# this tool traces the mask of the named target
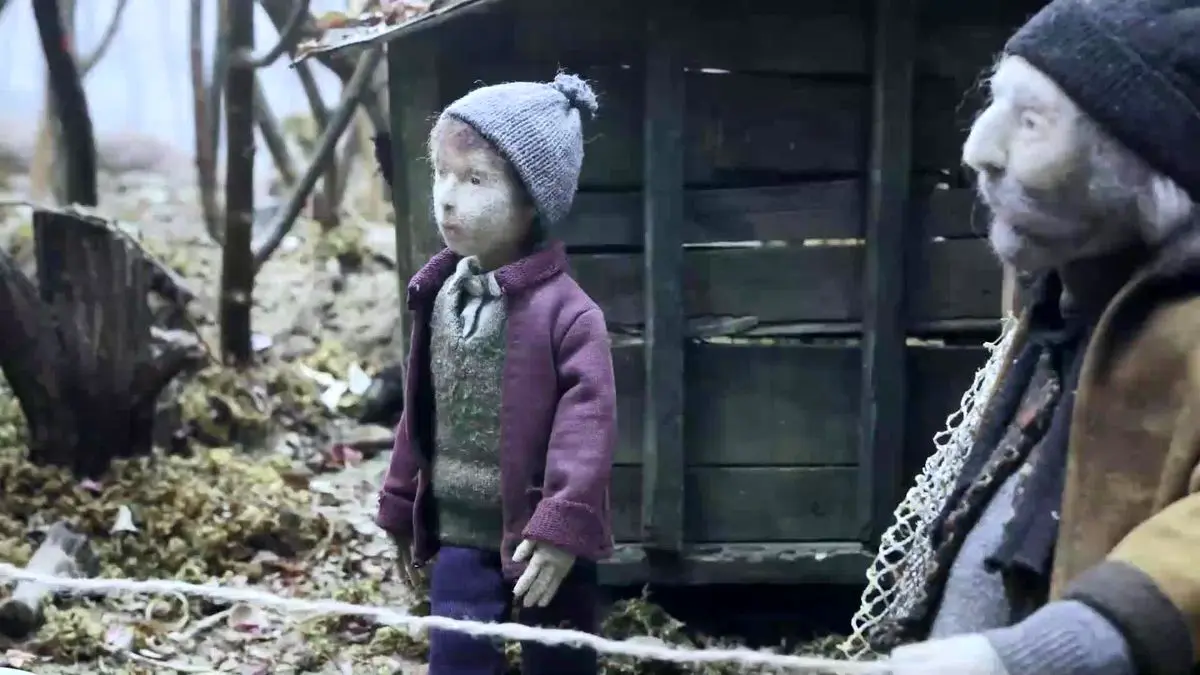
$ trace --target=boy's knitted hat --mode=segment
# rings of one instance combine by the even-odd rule
[[[531,196],[543,222],[548,225],[560,221],[569,212],[577,189],[584,155],[580,108],[594,116],[598,106],[596,96],[588,84],[576,75],[559,73],[551,83],[511,82],[483,87],[472,91],[449,105],[442,113],[443,117],[452,117],[467,123],[494,145],[513,167]]]
[[[1077,105],[1116,138],[1155,169],[1176,181],[1194,199],[1200,199],[1200,164],[1194,150],[1200,135],[1200,4],[1193,0],[1053,0],[1016,32],[1006,45],[1005,52],[1021,56],[1056,82]]]

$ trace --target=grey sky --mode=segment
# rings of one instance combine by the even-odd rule
[[[131,132],[153,135],[192,156],[191,87],[188,74],[188,0],[130,0],[122,25],[106,57],[91,73],[85,83],[97,135]],[[12,0],[0,19],[0,41],[7,56],[0,65],[0,124],[34,126],[40,109],[44,74],[43,60],[31,9],[32,0]],[[302,91],[285,58],[260,73],[268,97],[279,116],[308,110]],[[76,24],[80,52],[86,53],[98,41],[116,4],[115,0],[78,0],[79,12]],[[278,36],[266,15],[260,8],[256,19],[256,45],[260,52],[270,47]],[[313,68],[329,104],[334,105],[339,88],[336,79],[319,65]],[[217,0],[205,0],[207,44],[211,45]],[[345,0],[311,0],[313,12],[343,9]]]

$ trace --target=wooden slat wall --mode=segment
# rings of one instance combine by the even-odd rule
[[[929,0],[916,20],[915,59],[909,92],[903,90],[906,73],[874,58],[876,48],[904,49],[903,37],[873,33],[875,0],[739,0],[688,5],[688,21],[675,22],[671,58],[690,69],[677,82],[659,81],[686,91],[681,141],[672,153],[646,125],[645,112],[670,110],[647,95],[646,2],[617,0],[582,5],[551,0],[523,0],[510,12],[458,23],[442,36],[441,58],[434,65],[438,82],[421,90],[445,104],[478,85],[518,79],[548,80],[560,67],[588,78],[601,96],[599,117],[585,126],[587,156],[574,212],[554,232],[571,246],[574,275],[602,306],[613,328],[634,326],[661,337],[676,330],[679,317],[661,316],[647,327],[647,306],[678,293],[683,319],[745,315],[766,326],[859,321],[868,331],[909,330],[947,320],[996,320],[1001,300],[1001,273],[985,241],[986,219],[959,167],[960,145],[982,98],[976,85],[992,56],[1023,15],[1010,4],[982,0],[976,12],[942,0]],[[853,344],[715,344],[689,340],[683,353],[683,426],[664,454],[646,451],[646,442],[671,425],[646,409],[673,375],[656,374],[640,345],[615,348],[621,438],[613,489],[618,540],[656,543],[645,525],[682,507],[681,539],[659,535],[656,545],[672,550],[682,543],[784,542],[858,540],[877,532],[884,509],[857,496],[872,482],[864,482],[864,456],[882,471],[915,473],[986,353],[982,348],[920,346],[897,350],[893,331],[890,352]],[[885,369],[892,362],[907,375],[889,378],[902,392],[889,394],[890,414],[866,420],[871,438],[865,439],[861,411],[872,398],[863,385],[883,386],[888,377],[864,377],[864,362]],[[678,206],[653,199],[660,188],[643,177],[676,155],[685,191]],[[668,494],[643,488],[643,463],[652,457],[657,473],[679,461],[672,448],[681,446],[686,467]],[[911,101],[910,141],[888,126],[881,100],[893,107]],[[401,118],[411,120],[409,157],[424,158],[416,142],[422,113],[426,129],[437,108],[424,104]],[[867,274],[904,240],[903,276]],[[402,208],[415,225],[428,211],[427,196],[409,193]],[[676,269],[679,285],[645,286],[656,266]],[[879,143],[912,147],[908,159],[871,158]],[[412,245],[418,261],[432,252],[427,229]],[[686,245],[678,259],[654,250],[673,241]],[[655,217],[678,222],[675,234],[650,228]],[[877,255],[869,255],[863,237],[887,237]],[[903,316],[880,321],[898,301]],[[868,176],[881,170],[886,184],[869,183]],[[721,242],[751,242],[756,248],[721,246]]]

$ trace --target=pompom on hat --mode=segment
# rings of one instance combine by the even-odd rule
[[[573,74],[559,73],[551,83],[511,82],[477,88],[450,104],[440,115],[457,119],[471,126],[493,145],[511,164],[531,196],[542,222],[549,226],[561,220],[569,213],[577,189],[584,156],[581,111],[593,118],[598,108],[597,96],[587,82]]]

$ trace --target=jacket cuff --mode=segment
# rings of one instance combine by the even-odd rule
[[[1086,571],[1067,587],[1064,597],[1077,600],[1089,606],[1119,629],[1128,644],[1137,672],[1149,675],[1189,675],[1195,662],[1191,632],[1181,612],[1158,587],[1152,579],[1136,567],[1123,562],[1108,560]]]
[[[543,499],[537,506],[529,522],[522,533],[523,538],[552,545],[581,558],[596,561],[610,553],[612,546],[608,529],[594,510],[586,505],[559,499]]]
[[[1137,675],[1129,649],[1119,630],[1097,612],[1083,603],[1072,601],[1061,601],[1047,604],[1023,621],[1013,626],[985,633],[1002,660],[1009,675]]]
[[[376,524],[394,538],[409,539],[413,536],[413,502],[402,497],[386,492],[381,492],[379,496],[379,506],[375,520]]]

